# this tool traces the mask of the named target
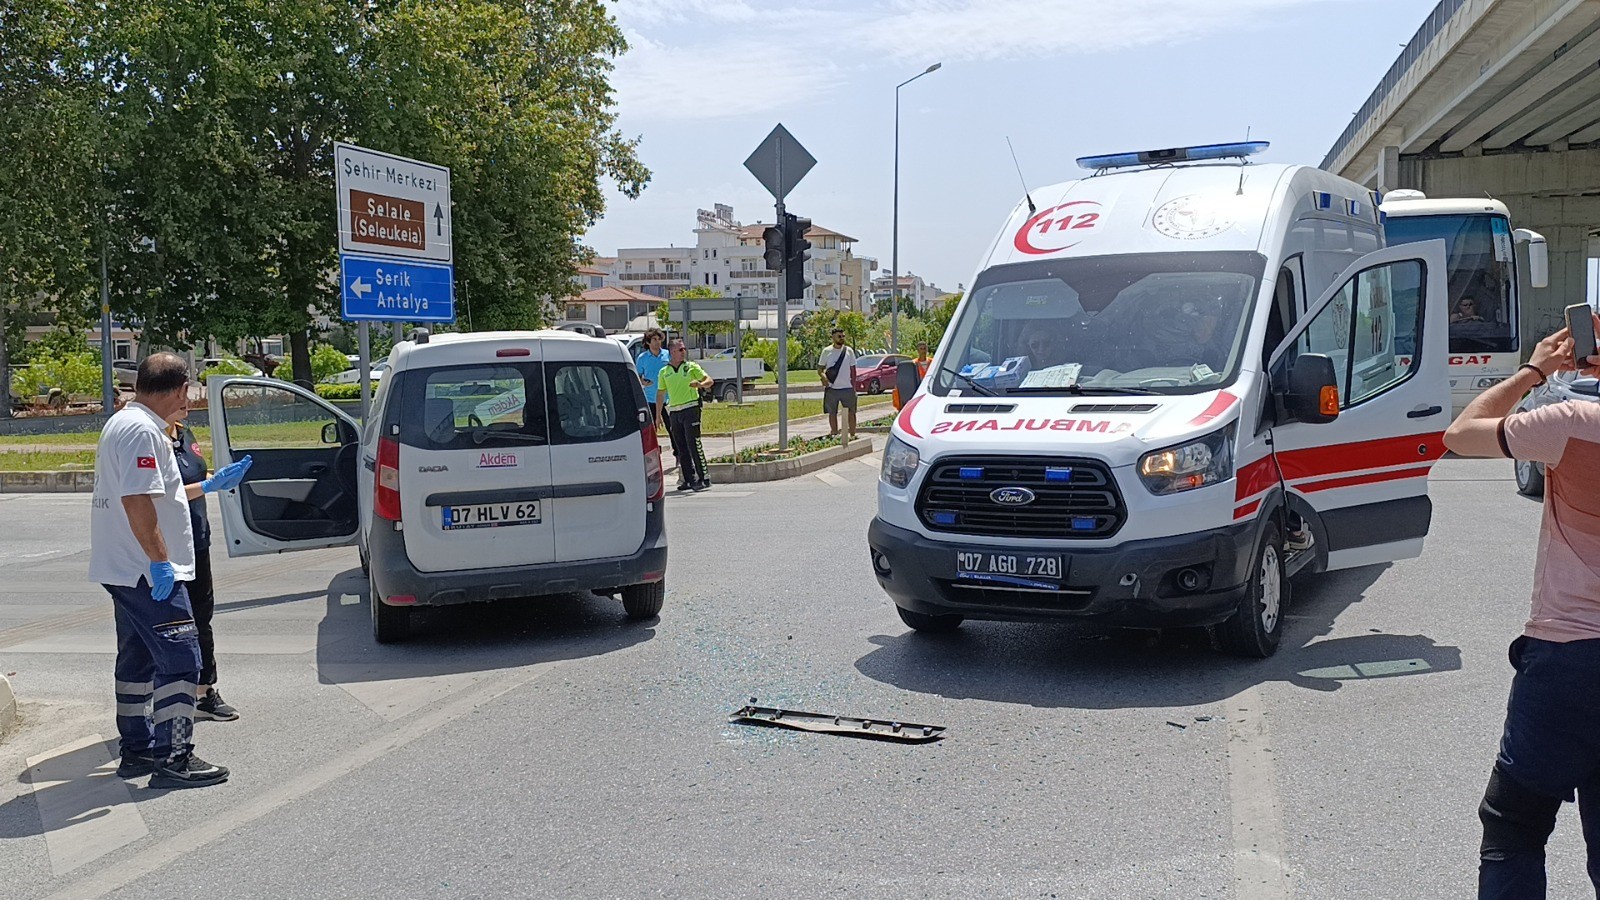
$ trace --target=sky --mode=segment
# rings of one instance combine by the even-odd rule
[[[818,164],[787,197],[787,209],[859,240],[854,250],[891,268],[895,86],[937,62],[943,68],[900,89],[899,265],[950,291],[965,283],[1023,191],[1005,141],[1009,135],[1030,188],[1079,178],[1076,156],[1251,139],[1273,144],[1257,161],[1317,165],[1427,15],[1436,0],[816,0],[801,5],[775,0],[607,0],[631,47],[613,72],[621,133],[641,140],[638,152],[653,177],[637,201],[608,190],[606,214],[584,238],[602,256],[623,248],[694,244],[695,210],[726,202],[743,223],[772,220],[773,200],[741,164],[779,122],[811,152]]]

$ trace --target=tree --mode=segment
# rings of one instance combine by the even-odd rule
[[[913,298],[902,294],[898,296],[898,304],[901,317],[918,317],[920,313]],[[874,317],[889,317],[893,306],[887,296],[873,301],[872,312]]]
[[[93,54],[118,152],[108,171],[121,216],[116,305],[161,341],[179,344],[209,334],[227,340],[254,334],[289,333],[293,371],[310,371],[309,331],[315,315],[335,311],[337,250],[333,162],[334,142],[342,140],[451,167],[457,312],[472,328],[531,327],[541,324],[544,298],[567,290],[578,237],[604,210],[599,178],[612,178],[626,196],[636,196],[649,177],[629,142],[615,131],[608,71],[626,45],[602,0],[458,0],[448,5],[418,0],[122,0],[101,6]]]
[[[815,360],[822,349],[831,343],[831,332],[835,326],[844,329],[846,344],[857,349],[863,348],[869,341],[869,328],[866,320],[859,312],[828,309],[816,309],[808,312],[802,316],[797,328],[790,334],[801,343],[802,357],[808,365]],[[799,365],[799,359],[791,359],[791,365]]]

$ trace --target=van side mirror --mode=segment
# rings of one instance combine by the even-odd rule
[[[1529,277],[1530,286],[1534,288],[1544,288],[1548,286],[1549,274],[1548,246],[1545,238],[1540,234],[1527,229],[1515,229],[1513,233],[1515,242],[1528,244]]]
[[[337,422],[328,422],[323,426],[321,438],[323,443],[328,444],[341,444],[341,439]]]
[[[907,359],[898,362],[896,368],[896,391],[901,404],[912,397],[920,387],[921,377],[916,361]]]
[[[1339,414],[1340,394],[1333,361],[1324,354],[1304,354],[1297,357],[1290,368],[1287,393],[1282,398],[1287,412],[1295,420],[1312,424],[1322,424],[1334,421]]]

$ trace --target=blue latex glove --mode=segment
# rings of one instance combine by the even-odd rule
[[[166,561],[151,563],[149,568],[152,599],[158,602],[166,601],[172,594],[175,584],[175,571],[171,563]]]
[[[203,493],[211,493],[236,488],[243,480],[245,475],[253,463],[253,456],[247,455],[241,459],[216,471],[211,477],[201,482]]]

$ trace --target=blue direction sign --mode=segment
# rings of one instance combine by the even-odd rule
[[[345,253],[341,255],[342,313],[345,320],[364,320],[420,322],[454,322],[453,285],[453,265],[379,258]]]

